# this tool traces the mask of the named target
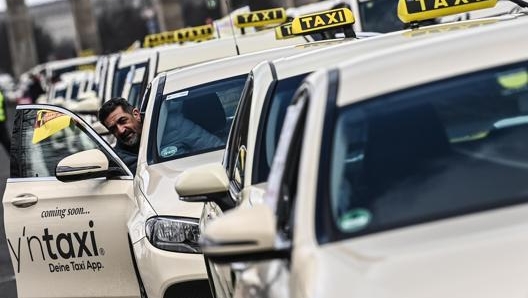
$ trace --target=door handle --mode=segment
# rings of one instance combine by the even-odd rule
[[[19,208],[26,208],[31,206],[37,203],[38,199],[35,195],[29,194],[23,194],[18,196],[13,199],[12,204],[15,206]]]

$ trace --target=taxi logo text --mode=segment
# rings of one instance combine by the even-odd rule
[[[26,228],[23,227],[22,234],[17,240],[12,242],[9,238],[7,239],[10,250],[17,264],[17,272],[21,273],[21,260],[33,262],[37,260],[48,261],[67,260],[88,257],[96,257],[100,255],[104,255],[104,249],[98,247],[95,234],[93,230],[94,223],[91,219],[88,224],[89,229],[85,231],[62,233],[56,234],[50,233],[48,228],[43,229],[42,235],[26,235]],[[59,263],[49,263],[49,272],[68,271],[72,267],[72,271],[77,270],[90,269],[95,271],[94,268],[99,270],[103,267],[101,262],[78,261],[72,260],[69,265],[63,265]]]
[[[302,30],[306,30],[334,25],[342,23],[346,23],[346,19],[344,14],[342,10],[322,14],[303,17],[299,17]]]
[[[486,0],[409,0],[406,1],[407,9],[408,13],[418,13],[433,10],[464,5],[481,2]]]

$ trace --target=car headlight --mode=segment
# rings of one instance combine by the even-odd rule
[[[146,220],[146,237],[153,246],[160,249],[174,252],[191,253],[201,253],[198,241],[200,237],[200,233],[198,219],[191,218],[163,217],[154,217]]]

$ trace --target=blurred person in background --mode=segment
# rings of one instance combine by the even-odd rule
[[[31,78],[27,91],[27,97],[31,98],[31,103],[35,104],[40,95],[44,94],[46,92],[45,91],[42,87],[40,80],[37,75],[33,74],[31,74]]]
[[[6,105],[7,103],[5,98],[3,95],[2,91],[0,89],[0,140],[2,144],[5,149],[8,156],[9,156],[10,148],[10,136],[7,125],[7,112]]]

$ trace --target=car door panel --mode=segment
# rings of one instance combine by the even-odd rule
[[[46,106],[30,106],[18,109],[13,132],[13,141],[18,142],[13,151],[11,178],[7,181],[3,201],[5,227],[8,247],[16,278],[18,297],[139,297],[139,289],[130,251],[126,223],[132,212],[135,204],[132,198],[132,177],[124,165],[104,142],[79,118],[65,110]],[[60,182],[50,172],[53,164],[65,154],[75,153],[96,146],[113,160],[113,166],[121,167],[124,175],[112,179],[100,178],[69,182]],[[28,141],[36,132],[31,132],[32,116],[36,110],[57,111],[69,116],[76,127],[67,127],[45,138],[47,145]],[[63,130],[70,130],[70,139],[56,136],[62,133],[68,134]],[[43,161],[42,166],[34,165],[39,161]],[[45,163],[52,160],[52,165]]]

